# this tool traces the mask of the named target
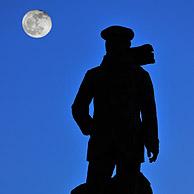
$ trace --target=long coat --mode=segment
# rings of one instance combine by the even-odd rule
[[[158,141],[158,131],[156,109],[153,86],[148,72],[138,65],[133,65],[122,58],[118,57],[111,57],[105,56],[101,65],[87,71],[74,101],[72,107],[72,113],[74,118],[84,135],[90,135],[88,146],[87,159],[88,161],[102,159],[107,157],[115,159],[122,157],[128,157],[130,160],[142,162],[144,161],[144,146],[155,146]],[[90,116],[89,111],[89,105],[93,99],[94,109],[93,117]]]

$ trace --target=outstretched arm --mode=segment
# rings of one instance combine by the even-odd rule
[[[141,109],[142,119],[142,123],[144,134],[145,146],[147,150],[148,155],[150,162],[152,162],[156,161],[159,152],[159,148],[158,129],[157,117],[155,99],[154,95],[154,91],[151,79],[148,73],[146,71],[145,76],[145,77],[143,80],[143,84],[141,97],[142,101]],[[153,156],[150,155],[152,154]]]
[[[93,97],[93,90],[91,82],[92,82],[92,78],[89,73],[90,72],[87,72],[81,84],[75,99],[72,105],[72,114],[74,119],[78,125],[84,135],[89,135],[92,127],[93,120],[91,116],[89,114],[89,106]]]

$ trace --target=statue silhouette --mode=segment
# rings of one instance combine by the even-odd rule
[[[88,144],[87,160],[89,161],[87,177],[86,181],[88,192],[92,194],[104,194],[106,189],[106,185],[110,183],[115,166],[117,179],[116,190],[119,193],[128,193],[133,194],[137,193],[137,178],[140,173],[140,166],[144,159],[144,147],[145,145],[150,162],[156,161],[159,151],[159,145],[157,119],[154,91],[151,79],[148,72],[140,66],[149,63],[154,63],[153,52],[151,45],[144,45],[140,47],[131,48],[131,41],[134,37],[134,33],[131,29],[120,26],[112,26],[105,29],[101,33],[101,37],[105,40],[106,54],[103,59],[101,65],[87,71],[74,101],[72,107],[72,113],[74,118],[84,135],[89,135],[90,137]],[[93,98],[94,105],[94,113],[92,118],[89,113],[89,106]]]

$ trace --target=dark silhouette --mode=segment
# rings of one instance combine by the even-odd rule
[[[131,48],[131,41],[134,37],[134,33],[131,29],[119,26],[111,26],[101,32],[101,36],[105,41],[106,53],[100,66],[94,68],[87,71],[72,106],[72,113],[74,118],[84,135],[90,135],[88,146],[87,159],[89,162],[87,178],[86,182],[89,193],[94,194],[104,194],[106,185],[110,183],[113,171],[116,165],[117,187],[118,193],[128,193],[132,194],[137,191],[136,184],[138,176],[140,172],[140,166],[144,159],[144,145],[146,148],[150,162],[156,161],[159,151],[158,131],[156,110],[153,86],[149,74],[140,66],[150,63],[154,63],[153,49],[151,45],[144,45],[140,47]],[[89,106],[93,98],[94,104],[94,113],[92,118],[89,114]]]
[[[150,183],[145,176],[141,173],[138,174],[137,189],[136,194],[153,194],[153,192]],[[105,191],[106,194],[117,194],[117,176],[114,176],[111,180],[106,186]],[[85,183],[78,186],[71,191],[71,194],[90,194],[88,190],[87,184]]]

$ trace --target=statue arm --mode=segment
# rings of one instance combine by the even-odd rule
[[[156,159],[159,151],[159,146],[158,131],[158,127],[157,116],[155,99],[153,85],[150,77],[148,73],[146,71],[145,78],[143,81],[143,85],[141,97],[142,100],[141,107],[142,123],[144,135],[145,145],[148,151],[154,153],[156,156],[155,160]]]
[[[93,89],[91,85],[92,79],[92,78],[90,75],[89,70],[85,75],[83,80],[81,84],[75,99],[72,105],[72,114],[74,119],[78,125],[84,135],[89,135],[92,127],[93,120],[89,113],[89,106],[92,100],[93,96]]]

